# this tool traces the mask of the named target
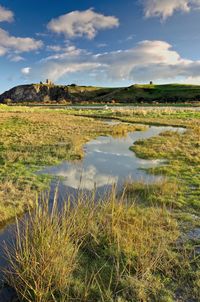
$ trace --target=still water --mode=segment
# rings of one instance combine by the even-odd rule
[[[111,188],[113,184],[117,184],[117,189],[120,190],[123,186],[125,181],[130,179],[133,181],[143,181],[147,183],[151,183],[159,180],[162,176],[155,176],[147,173],[144,169],[156,167],[164,162],[160,160],[146,160],[138,158],[129,148],[137,141],[141,139],[146,139],[168,130],[177,131],[184,131],[180,128],[152,126],[143,131],[129,132],[126,137],[121,137],[101,136],[87,143],[84,147],[85,156],[82,161],[73,162],[65,161],[56,166],[48,167],[38,173],[54,175],[59,178],[59,181],[53,180],[51,186],[53,192],[55,191],[55,187],[57,187],[59,200],[65,200],[70,195],[75,197],[78,191],[90,192],[95,190],[98,197],[102,196],[106,192]]]

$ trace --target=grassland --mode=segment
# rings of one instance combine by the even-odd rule
[[[91,138],[101,134],[122,134],[128,130],[138,128],[138,123],[147,124],[183,126],[186,131],[182,133],[167,132],[147,140],[139,141],[131,147],[136,154],[143,158],[159,158],[167,160],[166,164],[148,172],[166,175],[164,180],[154,185],[145,185],[141,183],[127,183],[123,195],[117,195],[115,189],[103,202],[95,204],[94,200],[80,196],[77,201],[77,206],[72,208],[69,200],[62,213],[57,213],[56,204],[50,214],[46,203],[37,205],[30,215],[30,220],[26,220],[24,230],[18,230],[18,240],[14,247],[8,247],[8,258],[10,262],[10,269],[7,273],[7,282],[16,289],[20,301],[48,302],[52,301],[119,302],[145,302],[200,301],[200,274],[199,237],[189,237],[189,233],[200,227],[199,211],[200,201],[200,112],[189,110],[172,110],[168,109],[150,110],[100,110],[96,111],[35,109],[3,107],[0,111],[1,166],[2,184],[8,184],[8,174],[12,186],[20,191],[21,186],[31,192],[41,189],[44,180],[34,174],[39,166],[54,163],[64,159],[82,158],[82,144]],[[94,117],[112,118],[133,123],[132,126],[108,128],[102,121],[97,119],[93,122]],[[4,190],[7,202],[12,194]],[[16,187],[19,178],[21,182]],[[60,144],[63,149],[59,149]]]

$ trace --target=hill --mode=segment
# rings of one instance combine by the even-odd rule
[[[128,87],[112,88],[108,88],[88,86],[79,86],[74,84],[70,85],[39,84],[38,84],[32,84],[28,85],[23,85],[15,87],[8,91],[0,95],[0,103],[187,103],[200,102],[200,85],[167,84],[165,85],[132,85]]]

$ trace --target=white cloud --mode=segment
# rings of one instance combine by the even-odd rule
[[[119,26],[119,21],[116,17],[112,16],[105,16],[101,14],[94,12],[92,8],[84,11],[73,11],[67,14],[61,16],[55,19],[52,19],[48,24],[48,29],[58,34],[63,34],[70,38],[77,37],[82,37],[84,36],[89,39],[93,39],[97,34],[99,30],[107,29],[112,28]]]
[[[13,54],[9,54],[11,55],[8,55],[9,60],[12,62],[17,62],[24,61],[24,58],[22,56]]]
[[[6,54],[7,50],[7,49],[1,46],[0,47],[0,56],[2,56]]]
[[[107,70],[107,74],[108,78],[115,80],[128,80],[136,82],[149,82],[150,80],[165,81],[172,81],[178,77],[185,77],[183,78],[191,77],[195,78],[199,76],[200,72],[200,61],[194,61],[183,58],[177,52],[173,50],[171,45],[163,41],[142,41],[134,48],[128,50],[109,53],[106,53],[98,56],[98,62],[103,62],[108,65]]]
[[[173,15],[175,11],[189,12],[192,9],[200,8],[200,0],[141,0],[142,3],[144,8],[144,13],[146,17],[160,17],[163,19],[165,19]]]
[[[21,71],[22,74],[27,75],[30,73],[31,69],[31,67],[24,67],[26,68],[22,68]]]
[[[48,51],[59,52],[63,50],[63,47],[59,45],[48,45],[47,48]]]
[[[19,52],[27,52],[31,51],[36,50],[42,47],[43,44],[42,41],[27,37],[24,38],[12,36],[6,31],[0,28],[0,48],[4,48],[6,53],[7,52],[10,50],[13,50]]]
[[[43,78],[45,78],[47,77],[55,81],[67,74],[69,74],[79,72],[88,71],[96,69],[101,66],[101,64],[92,62],[74,63],[76,62],[71,63],[69,62],[64,64],[57,62],[51,62],[43,67],[41,75],[42,73]]]
[[[11,35],[5,30],[1,28],[0,29],[0,56],[3,56],[7,54],[9,59],[14,62],[17,62],[24,59],[18,54],[22,52],[27,52],[31,51],[36,50],[42,47],[43,44],[42,41],[33,39],[34,38],[26,37],[16,37]],[[0,22],[1,22],[5,21],[10,22],[14,20],[14,16],[13,12],[7,9],[0,5]]]
[[[181,57],[179,53],[174,50],[170,44],[164,41],[142,41],[133,48],[125,50],[121,50],[110,52],[95,54],[88,53],[87,51],[77,51],[76,55],[66,55],[66,53],[59,53],[47,58],[40,62],[40,67],[35,69],[35,74],[38,73],[44,77],[50,78],[55,81],[67,74],[81,72],[89,72],[97,75],[97,79],[105,81],[109,80],[118,81],[128,80],[132,82],[149,82],[150,80],[159,81],[172,81],[178,78],[190,78],[194,79],[200,77],[200,61],[193,61]],[[76,51],[76,47],[70,50],[75,53]]]
[[[17,62],[22,61],[25,59],[21,56],[17,55],[10,58],[12,59],[9,59],[13,62]]]
[[[7,9],[0,5],[0,22],[4,22],[4,21],[8,22],[12,22],[14,18],[14,15],[12,11]]]
[[[57,53],[55,54],[54,54],[45,58],[46,59],[42,59],[42,61],[58,60],[62,60],[66,58],[74,57],[75,56],[79,56],[82,52],[82,54],[87,53],[85,50],[76,48],[74,45],[69,46],[65,47],[62,47],[58,45],[56,46],[49,46],[48,48],[53,51]]]

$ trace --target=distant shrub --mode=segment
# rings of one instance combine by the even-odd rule
[[[3,100],[3,103],[8,105],[12,103],[12,99],[8,98],[7,98]]]

